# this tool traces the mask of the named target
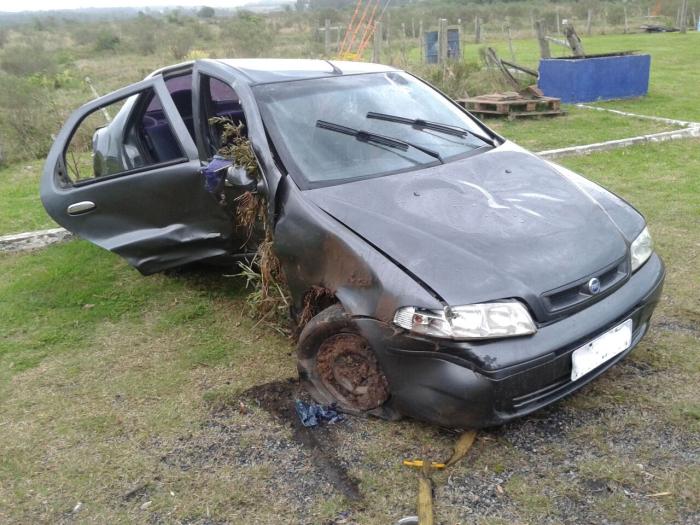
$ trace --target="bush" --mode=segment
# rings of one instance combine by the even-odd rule
[[[168,48],[170,52],[175,60],[181,60],[186,56],[193,46],[195,41],[195,37],[194,33],[190,28],[184,27],[180,27],[169,31],[168,44]]]
[[[0,126],[0,142],[2,146],[5,161],[10,162],[29,159],[41,158],[47,155],[53,141],[52,134],[56,134],[65,118],[53,103],[54,98],[47,89],[28,79],[20,78],[9,75],[0,75],[0,111],[3,116]]]
[[[251,12],[245,11],[240,11],[239,13],[228,26],[226,31],[230,34],[236,48],[236,55],[246,57],[258,57],[271,49],[274,44],[274,34],[268,26],[265,19]]]
[[[156,35],[160,34],[163,23],[162,21],[144,13],[139,13],[135,20],[123,27],[125,33],[127,45],[140,54],[145,55],[149,55],[155,53],[158,47],[158,42]]]
[[[201,18],[212,18],[215,16],[215,12],[214,8],[207,6],[203,6],[197,11],[197,16]]]
[[[473,91],[470,87],[469,80],[472,75],[479,73],[480,67],[477,63],[463,62],[449,62],[446,66],[435,64],[422,64],[411,71],[416,74],[453,98],[463,97],[467,94],[472,95]]]
[[[95,47],[96,51],[112,51],[116,49],[119,45],[121,40],[117,35],[111,32],[103,32],[98,35],[96,40]]]
[[[7,73],[18,76],[29,76],[37,74],[42,74],[49,75],[55,73],[56,69],[56,65],[52,53],[48,52],[39,41],[35,41],[27,44],[13,44],[5,47],[0,56],[0,67]]]

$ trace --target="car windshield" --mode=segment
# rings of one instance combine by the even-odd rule
[[[461,157],[491,143],[485,132],[466,114],[439,93],[410,75],[400,72],[386,72],[257,85],[255,92],[266,126],[285,165],[295,179],[305,187],[315,187],[404,171],[437,164]],[[373,140],[366,140],[367,135],[379,135],[418,147],[398,148]],[[419,119],[417,124],[385,118],[376,118],[376,114],[413,121]],[[337,133],[339,126],[364,133]],[[431,124],[441,124],[453,128],[445,130]],[[426,150],[436,153],[437,157],[426,154]],[[467,131],[461,134],[454,129]]]

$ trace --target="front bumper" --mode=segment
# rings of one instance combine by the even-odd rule
[[[419,337],[377,320],[365,318],[356,319],[357,325],[371,344],[390,384],[392,405],[403,414],[446,427],[459,428],[481,428],[500,424],[548,405],[575,391],[604,372],[627,355],[641,339],[648,329],[651,316],[660,296],[665,275],[664,265],[658,255],[654,255],[621,287],[609,296],[585,309],[556,322],[539,327],[538,332],[531,336],[497,340],[458,342]],[[629,318],[633,319],[632,343],[628,349],[576,381],[571,381],[571,354],[575,350],[614,326]]]

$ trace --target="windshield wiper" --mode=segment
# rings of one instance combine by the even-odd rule
[[[442,163],[444,163],[439,153],[435,151],[413,143],[383,135],[355,129],[326,121],[320,120],[316,120],[317,127],[354,137],[358,141],[371,144],[384,146],[405,151],[410,147],[418,150],[436,159]]]
[[[454,136],[463,137],[471,135],[494,147],[495,145],[494,141],[491,139],[478,133],[456,126],[428,121],[423,119],[415,119],[374,112],[368,112],[365,118],[374,119],[403,124],[410,125],[416,129],[421,130],[431,130]]]

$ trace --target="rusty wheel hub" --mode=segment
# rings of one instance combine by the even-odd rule
[[[389,394],[387,381],[379,366],[375,356],[365,339],[359,335],[348,333],[341,333],[330,337],[323,342],[317,354],[317,365],[319,374],[324,385],[338,400],[340,405],[346,408],[364,411],[378,407],[385,402]]]

